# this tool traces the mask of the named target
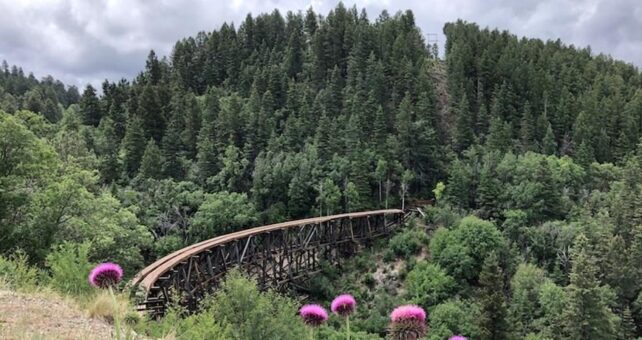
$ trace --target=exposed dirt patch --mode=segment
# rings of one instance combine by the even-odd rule
[[[103,321],[89,318],[77,307],[61,298],[44,294],[24,294],[0,289],[0,339],[111,339],[113,327]]]

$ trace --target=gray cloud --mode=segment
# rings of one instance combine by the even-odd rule
[[[21,66],[39,77],[49,74],[67,83],[82,86],[87,83],[98,85],[104,79],[116,80],[122,77],[130,78],[142,69],[149,49],[154,49],[160,55],[168,55],[177,40],[204,31],[216,29],[225,21],[239,24],[248,12],[257,14],[278,9],[282,12],[304,10],[311,6],[324,15],[337,4],[336,0],[273,0],[183,1],[161,0],[125,0],[93,1],[77,0],[39,1],[34,0],[22,1],[0,0],[0,58]],[[438,33],[441,44],[445,40],[441,32],[444,23],[460,18],[477,23],[481,26],[509,30],[517,35],[545,39],[560,39],[567,43],[582,47],[591,45],[593,52],[609,54],[642,67],[642,2],[637,0],[522,0],[436,0],[430,1],[388,0],[343,1],[348,6],[365,7],[372,20],[385,9],[392,14],[399,10],[413,9],[417,23],[425,34]]]

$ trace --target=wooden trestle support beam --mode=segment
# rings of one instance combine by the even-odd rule
[[[138,288],[139,308],[146,311],[153,316],[163,316],[168,304],[176,293],[180,294],[179,302],[190,311],[196,310],[199,302],[204,295],[215,290],[230,267],[239,267],[244,272],[255,278],[262,289],[273,288],[281,291],[291,284],[299,285],[309,279],[321,270],[321,261],[326,261],[332,265],[340,264],[343,259],[354,254],[362,246],[377,238],[388,235],[402,224],[407,215],[403,211],[391,209],[337,215],[293,221],[249,229],[204,241],[177,251],[157,261],[137,274],[130,284]]]

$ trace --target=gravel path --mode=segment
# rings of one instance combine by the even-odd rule
[[[58,297],[39,294],[24,294],[0,289],[0,339],[111,339],[112,327],[105,322],[87,317],[82,311]]]

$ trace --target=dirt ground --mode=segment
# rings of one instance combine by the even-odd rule
[[[36,293],[32,294],[24,294],[0,289],[0,339],[111,339],[112,327],[108,324],[100,320],[90,318],[71,303],[66,302],[61,298],[53,295]]]

